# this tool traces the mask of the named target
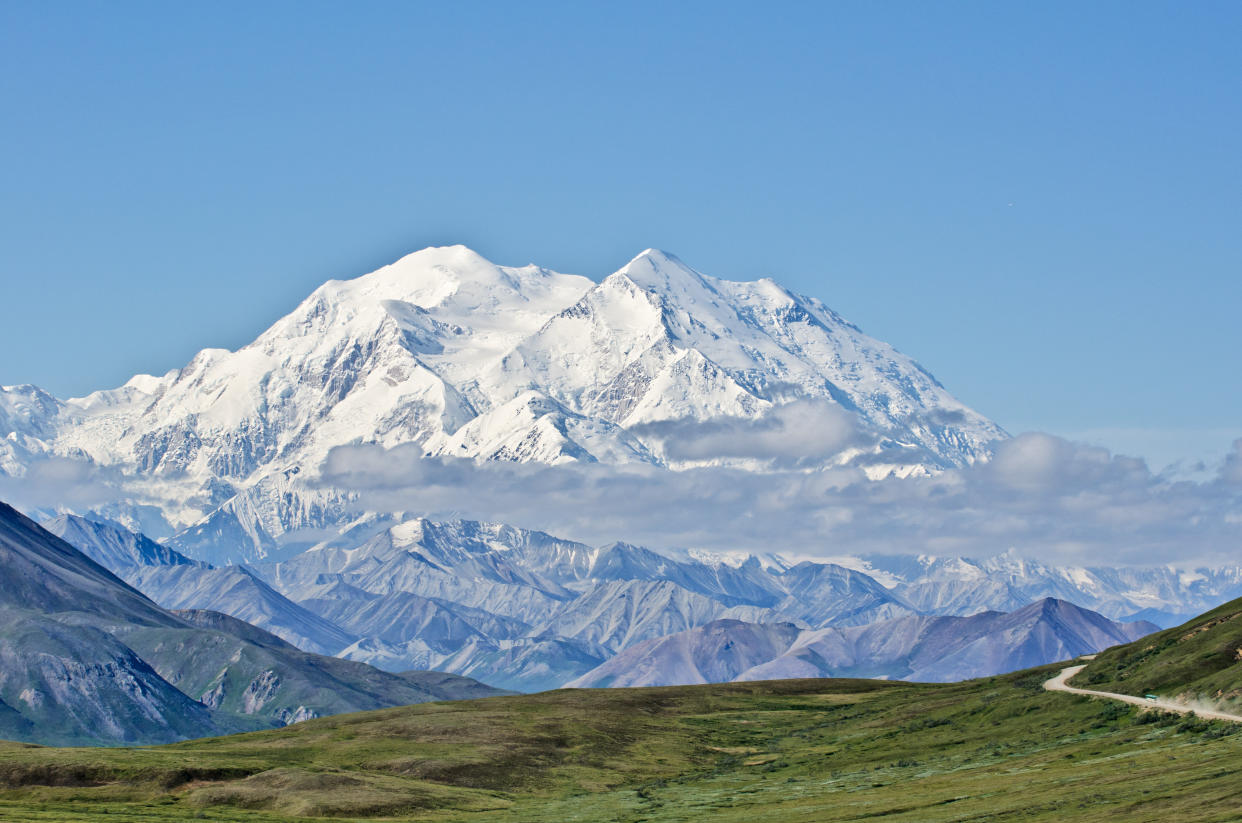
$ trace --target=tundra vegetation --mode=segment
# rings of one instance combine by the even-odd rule
[[[426,704],[311,720],[287,728],[145,748],[47,748],[15,743],[0,746],[0,819],[40,821],[161,821],[165,820],[270,821],[321,819],[668,821],[956,821],[961,820],[1216,821],[1237,820],[1242,725],[1203,721],[1045,690],[1041,684],[1059,669],[1051,666],[993,678],[943,685],[860,680],[798,680],[642,689],[578,690]]]

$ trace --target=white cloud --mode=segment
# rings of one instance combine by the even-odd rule
[[[662,548],[695,548],[827,555],[868,552],[915,552],[989,555],[1012,547],[1024,554],[1055,561],[1093,564],[1234,563],[1242,546],[1242,446],[1238,447],[1218,479],[1204,483],[1170,482],[1152,474],[1141,460],[1111,455],[1105,450],[1034,432],[999,444],[994,461],[925,478],[868,481],[857,470],[748,472],[723,467],[674,472],[646,466],[478,464],[465,460],[417,457],[408,450],[355,445],[334,450],[323,469],[326,482],[359,491],[366,508],[494,520],[541,529],[595,544],[621,539]]]
[[[23,476],[17,477],[0,475],[0,498],[23,510],[52,509],[63,507],[82,509],[100,505],[125,496],[124,483],[118,472],[102,469],[91,462],[63,457],[41,457],[30,462]]]
[[[832,421],[831,413],[807,406],[755,423],[753,432],[734,420],[691,436],[703,453],[756,454],[761,443],[772,447],[782,461],[778,470],[762,473],[719,467],[672,471],[646,465],[633,465],[476,463],[465,459],[425,457],[419,447],[344,446],[331,451],[321,470],[322,482],[357,494],[361,508],[489,520],[540,529],[597,545],[620,539],[659,548],[698,548],[719,551],[786,552],[809,557],[873,552],[990,555],[1013,547],[1023,554],[1057,562],[1106,565],[1237,563],[1242,554],[1242,442],[1238,441],[1207,481],[1175,481],[1152,473],[1142,461],[1041,433],[1028,433],[998,444],[993,461],[924,478],[867,481],[860,469],[802,470],[794,447],[807,419]],[[146,497],[135,480],[75,459],[36,460],[23,478],[0,477],[0,497],[26,510],[85,509]],[[858,436],[829,424],[808,433],[811,450],[828,449],[833,438]]]
[[[725,417],[707,421],[677,420],[643,424],[632,429],[641,436],[661,441],[666,455],[674,461],[689,462],[736,459],[760,460],[774,467],[796,467],[818,464],[839,454],[849,446],[875,444],[876,438],[864,435],[857,427],[853,415],[836,405],[816,400],[797,400],[772,407],[759,419]]]

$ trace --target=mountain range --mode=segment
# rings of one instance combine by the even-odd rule
[[[214,568],[166,551],[118,555],[110,546],[150,544],[117,526],[63,515],[45,524],[97,560],[111,559],[118,574],[166,607],[214,609],[249,621],[305,649],[362,661],[386,670],[433,669],[465,675],[509,690],[534,691],[584,684],[649,685],[699,682],[679,655],[705,660],[706,649],[724,646],[740,651],[756,643],[771,654],[749,653],[742,668],[718,662],[701,677],[742,678],[751,668],[765,676],[872,676],[941,680],[983,676],[1096,651],[1156,630],[1158,626],[1136,618],[1122,624],[1056,597],[1086,571],[1053,569],[1011,557],[986,561],[914,559],[918,568],[956,569],[984,594],[1025,601],[1009,609],[974,608],[960,616],[914,607],[900,592],[857,570],[836,564],[749,558],[737,565],[673,558],[623,543],[597,548],[510,526],[463,521],[441,523],[418,518],[385,529],[350,549],[325,544],[282,563]],[[1011,586],[997,586],[997,569],[1008,573]],[[901,558],[887,558],[890,568],[906,567]],[[1123,592],[1114,592],[1107,602],[1124,602]]]
[[[109,497],[30,510],[46,527],[157,604],[168,631],[199,632],[173,643],[144,628],[106,632],[218,718],[249,714],[213,690],[245,695],[276,653],[332,656],[392,673],[431,668],[519,691],[538,691],[593,677],[634,679],[616,670],[641,649],[696,648],[738,631],[766,651],[709,675],[732,679],[757,666],[774,671],[864,671],[894,677],[976,676],[1129,637],[1154,625],[1117,626],[1112,619],[1170,625],[1242,592],[1242,567],[1194,570],[1054,567],[1006,554],[984,560],[892,554],[793,561],[779,544],[760,557],[659,551],[621,541],[596,547],[531,529],[459,518],[430,519],[408,498],[382,509],[325,470],[335,456],[370,447],[403,464],[608,465],[619,471],[682,472],[706,467],[816,477],[840,470],[877,480],[931,475],[987,460],[1005,431],[958,401],[916,361],[866,334],[815,299],[797,295],[767,279],[744,283],[711,278],[663,252],[648,250],[599,282],[534,266],[504,268],[457,246],[425,249],[361,278],[329,282],[240,350],[205,349],[182,368],[161,376],[137,375],[119,388],[63,401],[32,385],[0,388],[0,475],[19,481],[70,466],[106,481]],[[176,668],[184,655],[223,666],[240,641],[257,647],[245,684]],[[263,708],[264,723],[347,709],[363,699],[314,706],[290,700]],[[1043,607],[1052,602],[1095,610],[1057,621]],[[974,639],[977,660],[943,641],[954,632]],[[834,644],[851,648],[807,667],[807,654]],[[236,638],[202,646],[203,631]],[[772,435],[781,420],[793,427],[784,440]]]
[[[0,502],[0,738],[58,744],[144,744],[283,725],[315,716],[434,700],[491,695],[501,692],[468,679],[435,672],[388,673],[361,663],[306,653],[269,633],[222,613],[164,610],[85,555]],[[135,550],[147,547],[138,539]]]
[[[650,640],[634,646],[566,685],[573,687],[619,687],[677,685],[715,682],[820,677],[866,677],[931,682],[951,682],[1038,666],[1130,642],[1153,632],[1157,627],[1147,622],[1118,623],[1064,601],[1048,598],[1009,613],[986,612],[967,617],[908,616],[853,627],[800,630],[793,624],[759,624],[720,619],[693,629]]]
[[[922,555],[868,555],[841,561],[873,575],[920,613],[940,615],[967,615],[986,610],[1011,611],[1048,596],[1068,600],[1117,620],[1147,620],[1167,628],[1242,595],[1242,566],[1180,568],[1170,567],[1055,566],[1025,558],[1010,550],[989,558],[937,557]]]

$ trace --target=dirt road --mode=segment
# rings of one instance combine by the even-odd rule
[[[1223,720],[1242,723],[1242,716],[1227,713],[1201,707],[1194,707],[1181,703],[1165,699],[1151,700],[1143,697],[1077,688],[1067,684],[1068,680],[1085,668],[1085,664],[1067,667],[1054,677],[1044,683],[1044,689],[1051,691],[1058,691],[1081,695],[1099,697],[1117,700],[1134,705],[1160,709],[1184,714],[1191,713],[1206,719]]]

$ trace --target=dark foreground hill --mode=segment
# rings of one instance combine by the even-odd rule
[[[312,720],[282,729],[143,749],[47,749],[0,745],[0,819],[173,821],[200,817],[223,821],[279,821],[315,817],[490,821],[713,821],[751,823],[798,821],[894,821],[898,823],[947,823],[951,821],[1201,822],[1238,820],[1237,764],[1242,756],[1242,724],[1208,722],[1042,689],[1060,664],[992,678],[945,685],[868,680],[789,680],[678,687],[578,690],[421,705]]]
[[[241,621],[210,612],[171,612],[161,608],[98,564],[9,507],[0,502],[0,737],[49,744],[155,743],[230,732],[268,728],[309,717],[436,700],[483,696],[499,692],[469,679],[424,672],[390,674],[364,664],[305,653],[274,636]]]

